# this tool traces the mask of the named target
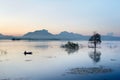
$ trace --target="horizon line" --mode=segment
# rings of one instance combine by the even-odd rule
[[[31,32],[39,31],[46,30],[48,31],[49,33],[50,33],[54,35],[60,34],[62,32],[67,32],[77,34],[85,36],[90,36],[90,33],[89,35],[87,34],[83,34],[74,32],[70,31],[72,32],[68,31],[62,31],[58,33],[54,34],[55,33],[50,32],[49,31],[50,30],[44,29],[39,30],[29,31],[28,32],[21,34],[12,34],[4,33],[0,33],[1,34],[5,36],[14,36],[18,37],[23,36],[28,33]],[[120,37],[119,35],[108,35],[109,36],[113,36]],[[102,35],[106,35],[108,34],[100,34]],[[99,32],[98,31],[98,33],[99,33]],[[91,35],[92,35],[92,34],[91,33]]]

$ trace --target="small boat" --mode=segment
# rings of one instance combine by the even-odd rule
[[[26,51],[25,50],[24,55],[32,55],[32,52],[28,52]]]

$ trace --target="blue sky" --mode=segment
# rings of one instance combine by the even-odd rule
[[[118,35],[120,36],[120,12],[120,0],[0,0],[0,33],[2,33],[8,35],[21,35],[29,31],[39,30],[43,29],[47,29],[52,33],[56,34],[62,31],[68,31],[82,34],[86,35],[91,34],[95,31],[96,31],[102,34],[106,34],[110,32],[112,32],[116,35]]]

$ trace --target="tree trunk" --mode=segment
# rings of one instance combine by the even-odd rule
[[[94,41],[94,51],[96,51],[96,41]]]

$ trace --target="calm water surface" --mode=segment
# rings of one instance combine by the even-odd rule
[[[61,45],[67,43],[67,41],[15,41],[1,40],[0,43],[0,80],[120,80],[120,41],[103,41],[101,45],[101,48],[98,48],[96,52],[92,49],[87,47],[88,46],[88,42],[86,41],[72,41],[79,43],[80,47],[79,50],[72,50],[64,49],[60,47]],[[34,53],[31,55],[24,55],[24,51],[30,51]]]

